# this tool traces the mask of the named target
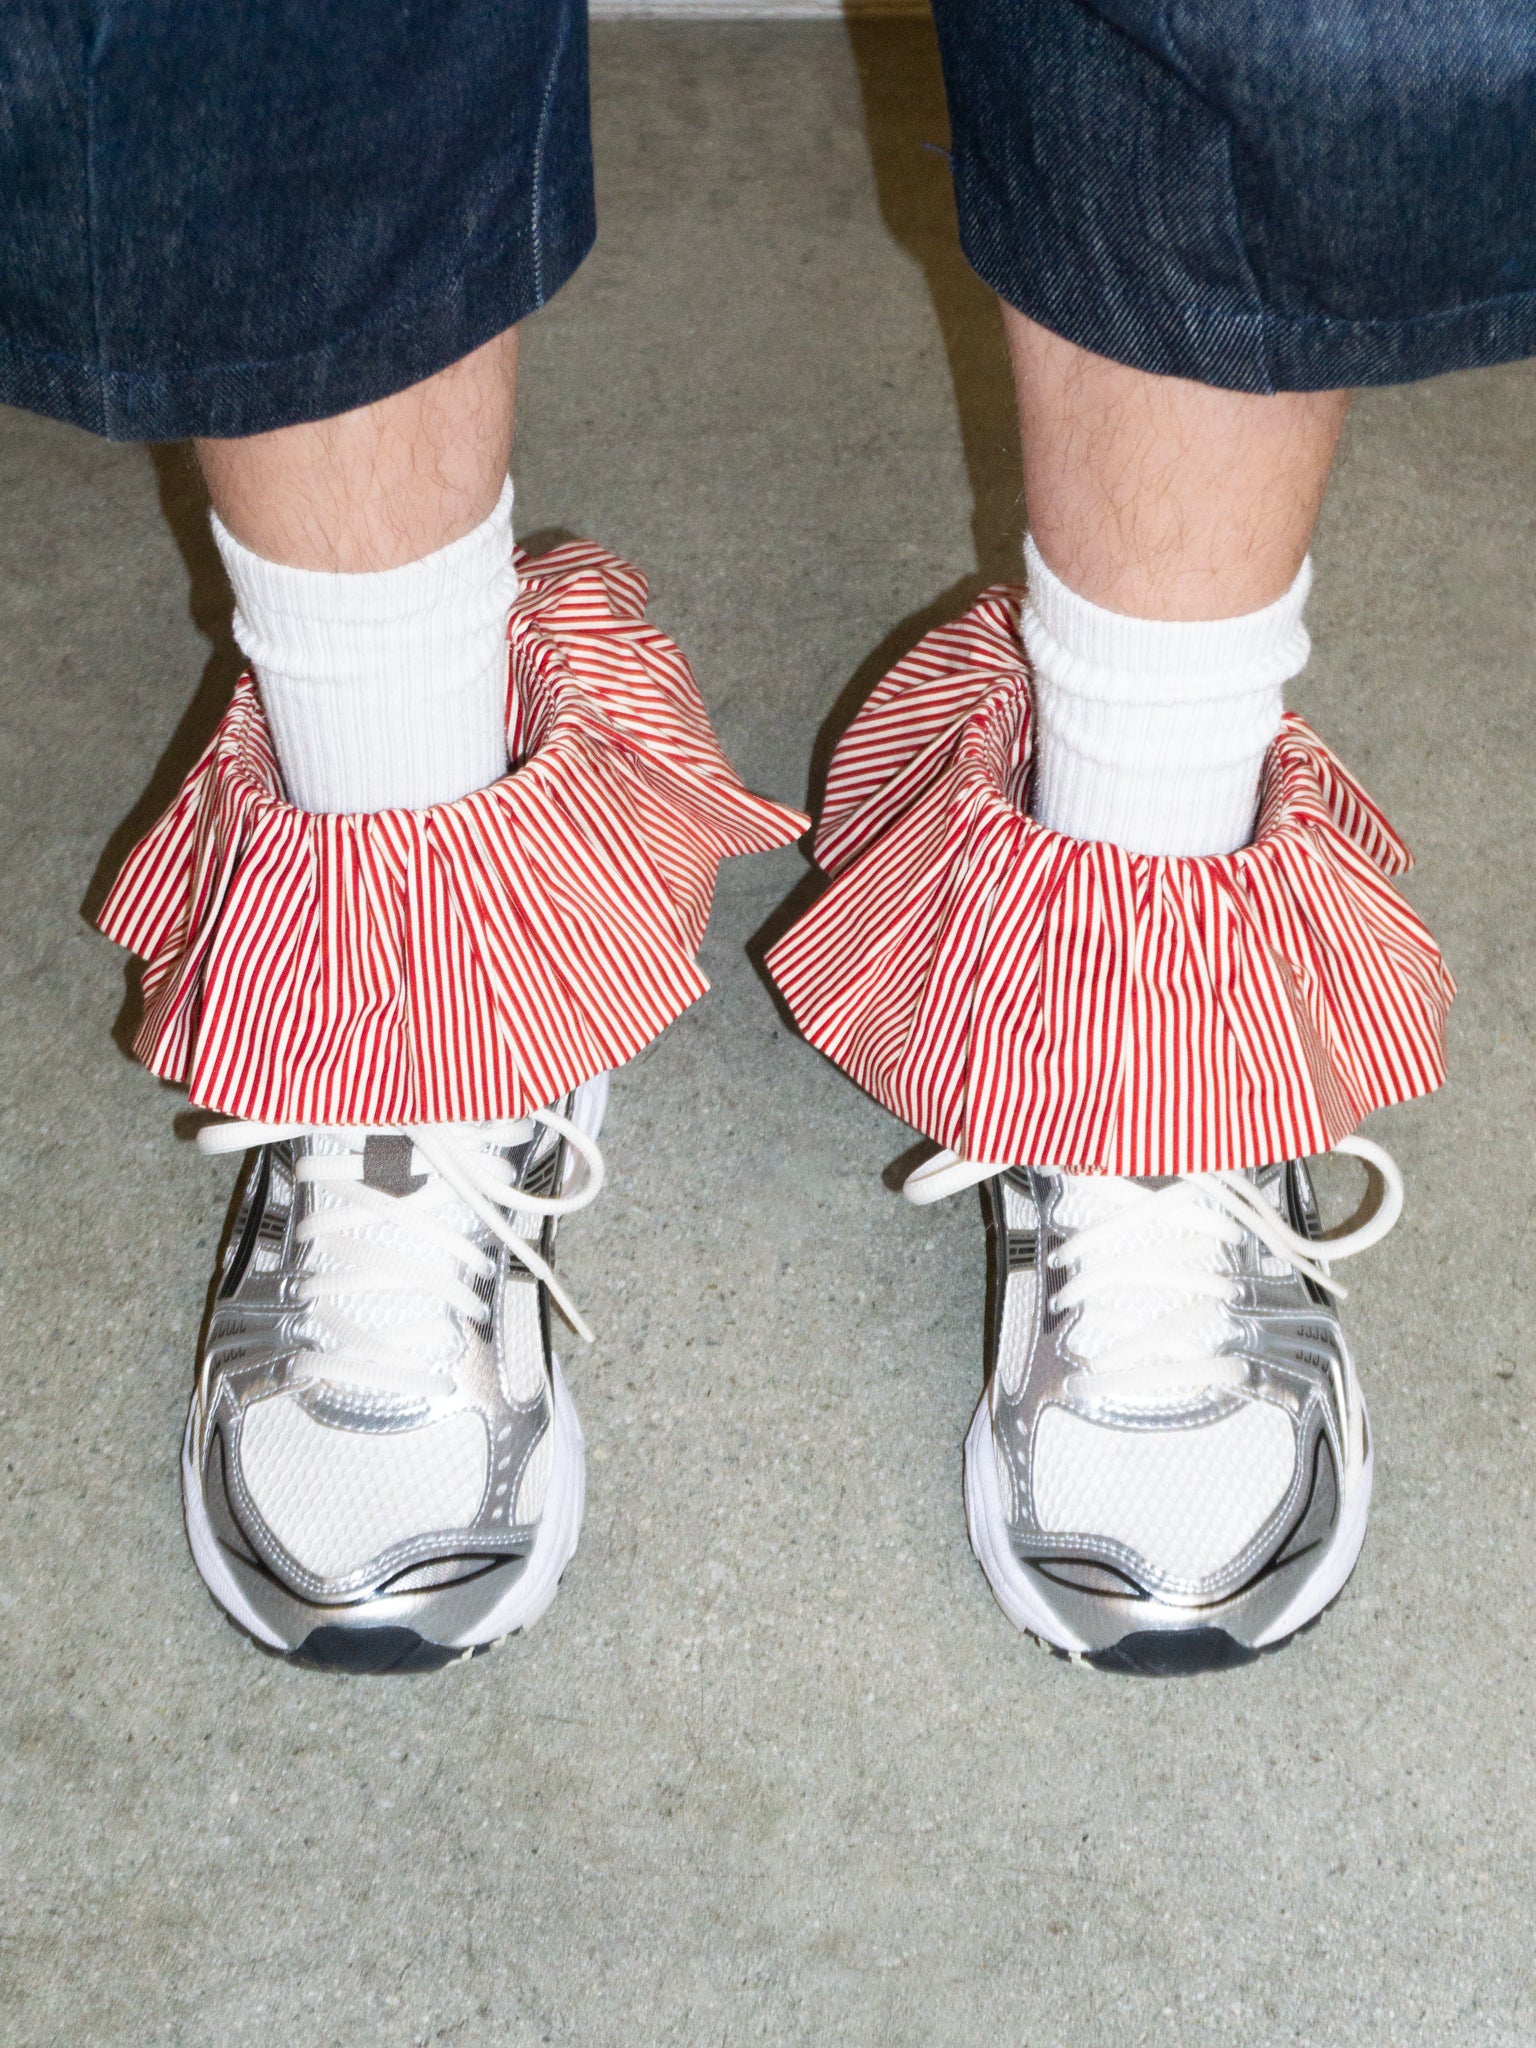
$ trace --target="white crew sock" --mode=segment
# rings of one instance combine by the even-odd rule
[[[1025,545],[1028,590],[1022,636],[1034,671],[1035,751],[1031,812],[1047,827],[1077,839],[1110,841],[1142,854],[1202,856],[1231,852],[1252,838],[1262,764],[1282,718],[1284,683],[1303,669],[1311,647],[1300,618],[1313,577],[1309,557],[1287,593],[1263,610],[1230,619],[1194,623],[1145,620],[1107,611],[1072,592],[1046,567],[1031,538]]]
[[[367,812],[450,803],[506,773],[507,617],[519,586],[512,558],[512,484],[508,481],[492,514],[472,532],[421,560],[380,572],[329,574],[272,563],[250,552],[213,516],[212,529],[236,598],[233,634],[255,673],[289,798],[310,812]]]

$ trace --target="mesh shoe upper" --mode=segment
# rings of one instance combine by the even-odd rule
[[[252,1554],[291,1591],[316,1603],[350,1601],[434,1565],[444,1570],[527,1553],[536,1533],[550,1474],[549,1332],[545,1288],[408,1139],[361,1132],[318,1131],[268,1144],[256,1152],[237,1214],[206,1339],[198,1405],[205,1490],[224,1540]],[[547,1199],[562,1181],[567,1145],[557,1132],[532,1120],[518,1127],[455,1127],[493,1184]],[[511,1229],[550,1257],[554,1221],[512,1208]]]
[[[1192,1189],[1172,1205],[1140,1202],[1138,1193],[1166,1186],[1016,1168],[989,1184],[989,1203],[1007,1262],[994,1323],[993,1431],[999,1482],[1015,1551],[1085,1590],[1115,1586],[1174,1604],[1200,1605],[1232,1596],[1282,1554],[1322,1491],[1332,1499],[1351,1452],[1343,1400],[1345,1353],[1338,1317],[1322,1292],[1231,1215],[1206,1214]],[[1315,1235],[1315,1211],[1304,1170],[1294,1163],[1250,1176],[1255,1191],[1292,1229]]]

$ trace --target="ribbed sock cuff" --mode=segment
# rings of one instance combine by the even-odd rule
[[[1309,559],[1283,597],[1259,611],[1227,620],[1188,622],[1145,620],[1111,612],[1075,594],[1052,573],[1030,539],[1025,548],[1028,589],[1022,632],[1034,673],[1036,752],[1031,809],[1041,823],[1075,838],[1106,840],[1148,854],[1201,856],[1233,851],[1251,838],[1263,759],[1280,726],[1284,683],[1304,668],[1311,647],[1301,617],[1313,576]]]
[[[349,574],[303,570],[265,560],[241,545],[214,515],[211,525],[236,598],[234,637],[254,670],[289,796],[300,809],[318,812],[368,812],[449,803],[506,773],[506,621],[519,586],[512,558],[512,484],[508,481],[491,516],[469,534],[417,562],[384,571]]]

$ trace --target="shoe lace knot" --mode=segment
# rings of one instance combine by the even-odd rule
[[[474,1234],[475,1222],[545,1287],[582,1339],[592,1341],[592,1331],[536,1244],[546,1221],[588,1206],[604,1186],[605,1166],[597,1142],[562,1112],[544,1107],[521,1119],[450,1125],[346,1126],[238,1121],[210,1125],[197,1134],[202,1152],[219,1155],[292,1140],[311,1141],[297,1159],[296,1179],[316,1192],[295,1234],[312,1252],[298,1286],[307,1345],[323,1359],[323,1378],[387,1395],[424,1396],[452,1384],[452,1359],[443,1353],[445,1324],[453,1312],[482,1328],[494,1313],[495,1252]],[[582,1166],[571,1189],[541,1196],[519,1185],[505,1151],[535,1142],[541,1129],[569,1145]]]

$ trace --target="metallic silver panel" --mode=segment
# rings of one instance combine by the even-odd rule
[[[1106,1649],[1134,1630],[1221,1627],[1241,1643],[1252,1643],[1295,1596],[1300,1577],[1327,1542],[1339,1514],[1348,1429],[1363,1426],[1343,1409],[1350,1375],[1342,1328],[1331,1302],[1248,1232],[1227,1257],[1236,1288],[1221,1352],[1244,1360],[1244,1384],[1194,1391],[1187,1402],[1154,1411],[1097,1394],[1067,1347],[1079,1311],[1056,1306],[1073,1269],[1050,1264],[1067,1235],[1057,1220],[1063,1177],[1047,1170],[1020,1168],[999,1176],[984,1188],[992,1250],[990,1376],[993,1428],[1012,1546],[1068,1632]],[[1177,1430],[1217,1420],[1254,1397],[1282,1406],[1294,1424],[1296,1452],[1291,1480],[1280,1502],[1241,1551],[1204,1579],[1177,1579],[1127,1546],[1092,1530],[1045,1530],[1035,1515],[1032,1462],[1040,1421],[1057,1404],[1097,1423],[1132,1430]],[[1277,1198],[1285,1221],[1308,1237],[1320,1236],[1315,1200],[1305,1168],[1295,1162],[1249,1176]],[[1011,1365],[1007,1383],[995,1367],[1009,1291],[1023,1280],[1028,1308],[1023,1369]],[[1010,1222],[1031,1212],[1039,1220],[1034,1240]]]

